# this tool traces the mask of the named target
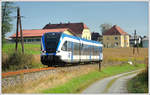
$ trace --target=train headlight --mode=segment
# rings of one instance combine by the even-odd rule
[[[42,50],[42,53],[46,53],[46,51]]]
[[[61,51],[56,51],[56,53],[59,53]]]

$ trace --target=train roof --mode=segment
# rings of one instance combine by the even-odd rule
[[[78,40],[80,40],[93,43],[100,44],[101,44],[101,42],[90,40],[89,40],[75,36],[70,35],[63,33],[62,32],[62,37],[68,37]]]

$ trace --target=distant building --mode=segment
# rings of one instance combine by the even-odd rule
[[[148,37],[144,37],[142,40],[142,44],[143,48],[148,48],[149,46],[149,41]]]
[[[98,41],[102,41],[102,35],[100,35],[100,34],[96,32],[92,32],[91,35],[91,40]]]
[[[39,29],[27,30],[23,30],[24,43],[25,42],[29,43],[32,42],[40,42],[41,38],[42,35],[47,32],[63,32],[69,35],[72,35],[80,37],[86,39],[91,40],[91,34],[89,28],[83,23],[62,23],[58,24],[49,24],[45,25],[43,29]],[[9,37],[13,39],[13,41],[15,41],[16,35],[16,33],[11,36]],[[19,33],[19,39],[20,37],[20,31]]]
[[[25,43],[36,42],[40,42],[41,40],[42,35],[47,32],[61,32],[65,33],[69,35],[74,35],[72,31],[70,29],[66,28],[60,28],[58,29],[42,29],[28,30],[23,30],[23,34],[24,40]],[[14,42],[16,38],[16,33],[11,36],[9,37],[13,39]],[[20,31],[18,34],[18,38],[20,39]]]
[[[91,40],[91,33],[88,27],[83,23],[72,23],[68,22],[70,23],[64,23],[56,24],[52,24],[48,23],[50,24],[45,25],[43,29],[53,29],[66,28],[70,29],[76,36],[86,39]]]
[[[129,43],[130,41],[130,47],[133,47],[135,44],[135,39],[137,44],[141,44],[141,41],[142,37],[137,35],[136,35],[134,39],[134,36],[130,36]]]
[[[108,48],[123,47],[129,47],[129,34],[123,31],[119,26],[115,25],[113,27],[104,33],[103,34],[103,43],[104,47]]]
[[[98,40],[100,36],[100,34],[96,32],[92,32],[91,35],[91,40],[93,40],[98,41]]]

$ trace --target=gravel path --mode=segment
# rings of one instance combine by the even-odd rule
[[[105,78],[96,82],[95,83],[91,85],[82,92],[82,93],[87,94],[91,94],[91,93],[95,94],[106,93],[127,93],[126,84],[127,80],[135,76],[139,71],[140,70],[136,70],[136,71],[129,72],[116,75],[111,77]],[[103,92],[105,91],[108,84],[110,82],[114,79],[117,78],[117,80],[110,86],[112,87],[109,87],[107,92]],[[124,76],[127,74],[129,74],[131,75]],[[135,74],[131,74],[129,73],[133,73]]]
[[[136,73],[134,74],[133,74],[119,78],[120,79],[116,79],[118,80],[114,82],[110,88],[109,87],[108,93],[128,93],[127,89],[126,86],[127,88],[127,83],[128,79],[130,79],[137,75],[137,73]]]

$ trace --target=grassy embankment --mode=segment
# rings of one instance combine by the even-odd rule
[[[144,68],[144,64],[137,64],[133,65],[125,64],[121,64],[123,65],[110,66],[103,68],[101,72],[97,71],[96,70],[88,73],[89,74],[81,75],[82,76],[72,78],[72,79],[65,83],[57,86],[53,88],[47,89],[40,92],[44,93],[78,93],[80,92],[90,84],[96,81],[97,80],[101,79],[105,77],[110,76],[121,73],[135,70]]]
[[[86,86],[99,79],[105,78],[103,77],[114,75],[119,73],[126,72],[133,70],[136,70],[140,68],[145,66],[142,64],[137,64],[137,62],[144,63],[145,58],[148,54],[148,49],[142,48],[139,49],[139,51],[140,51],[138,55],[137,54],[135,55],[132,54],[132,48],[116,48],[118,49],[112,48],[105,48],[103,49],[104,59],[102,64],[108,64],[105,66],[107,67],[102,69],[102,72],[94,71],[82,76],[74,78],[62,85],[60,85],[54,88],[47,89],[42,91],[44,93],[74,93],[82,91],[83,88],[88,87]],[[132,61],[134,65],[135,66],[124,64],[124,65],[122,64],[118,65],[118,63],[127,63],[128,61]],[[109,67],[109,65],[115,65],[117,66],[113,66]]]
[[[79,67],[78,67],[75,69],[70,69],[68,66],[68,70],[62,69],[60,73],[53,73],[48,76],[42,76],[40,77],[36,80],[32,81],[24,82],[15,86],[12,86],[5,88],[4,89],[2,85],[2,92],[5,93],[79,93],[85,88],[89,85],[96,81],[105,77],[106,77],[121,73],[135,70],[144,68],[146,66],[143,64],[130,65],[128,64],[123,64],[112,66],[103,67],[101,72],[98,71],[98,65],[96,64],[94,65],[87,65]],[[22,76],[24,76],[23,74]]]

